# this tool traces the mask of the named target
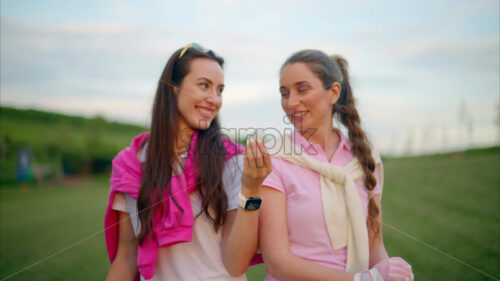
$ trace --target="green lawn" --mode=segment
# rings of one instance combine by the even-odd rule
[[[389,226],[384,226],[384,237],[387,250],[391,256],[403,256],[412,264],[417,280],[496,280],[486,275],[500,279],[500,159],[499,149],[486,152],[461,153],[444,156],[413,158],[402,160],[385,160],[386,181],[383,199],[384,222]],[[390,225],[422,242],[417,242],[389,227]],[[439,250],[453,257],[453,258],[437,251]],[[467,264],[467,266],[454,259],[455,258]],[[435,250],[425,244],[432,246]]]
[[[440,156],[385,160],[385,183],[383,201],[384,226],[383,230],[386,248],[391,256],[402,256],[411,263],[417,280],[496,280],[478,271],[500,278],[500,163],[499,149],[481,153],[466,153]],[[107,180],[102,178],[84,180],[65,186],[35,187],[22,188],[12,185],[0,185],[0,280],[14,274],[9,280],[103,280],[109,267],[105,249],[103,229],[103,220],[108,190]],[[248,271],[249,280],[262,280],[265,273],[263,265]],[[32,264],[36,265],[21,271]]]
[[[3,280],[13,274],[16,274],[7,280],[24,280],[28,281],[45,280],[104,280],[110,265],[106,254],[103,227],[103,221],[108,193],[108,184],[106,179],[89,179],[66,186],[32,187],[23,190],[18,186],[1,186],[0,191],[0,279]],[[263,265],[249,270],[249,280],[262,280],[265,274]],[[23,271],[27,267],[41,260],[41,262]]]

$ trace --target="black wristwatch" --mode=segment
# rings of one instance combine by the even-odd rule
[[[246,198],[240,191],[239,193],[239,206],[243,208],[245,210],[258,210],[260,207],[262,200],[262,198],[260,197],[254,197]]]

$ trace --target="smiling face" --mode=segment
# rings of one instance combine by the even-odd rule
[[[195,58],[190,63],[190,72],[184,78],[179,87],[174,89],[177,99],[177,106],[179,114],[179,128],[181,131],[185,129],[195,129],[204,130],[208,128],[218,112],[222,104],[222,99],[221,95],[224,87],[224,74],[221,66],[214,60],[206,58]]]
[[[285,66],[281,71],[280,84],[281,102],[283,110],[296,129],[302,132],[308,129],[317,129],[328,128],[332,126],[332,105],[337,101],[340,91],[340,86],[337,82],[329,89],[325,89],[322,82],[310,69],[305,63],[293,63]]]

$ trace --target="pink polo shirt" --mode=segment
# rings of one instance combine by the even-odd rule
[[[345,271],[347,259],[347,247],[338,250],[334,250],[330,241],[324,218],[321,194],[320,176],[317,172],[299,166],[278,158],[272,157],[273,170],[264,181],[262,185],[273,188],[286,194],[286,205],[289,243],[291,252],[295,255],[303,259],[329,267]],[[340,138],[340,143],[330,162],[335,165],[346,166],[353,158],[350,142],[340,130],[335,130]],[[310,156],[324,162],[328,162],[326,154],[319,145],[311,143],[295,131],[292,135],[292,141]],[[368,201],[368,191],[362,180],[358,178],[355,182],[359,193],[365,217],[367,217]],[[375,176],[377,180],[377,184],[374,190],[374,195],[382,193],[383,180],[380,176],[383,169],[380,164],[375,170]],[[268,274],[264,280],[280,280]]]

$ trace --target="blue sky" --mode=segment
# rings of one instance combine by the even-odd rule
[[[278,88],[278,73],[282,62],[293,52],[306,48],[320,49],[328,54],[342,54],[350,62],[352,82],[365,129],[382,152],[392,154],[430,152],[454,149],[470,145],[479,146],[498,143],[498,124],[493,123],[499,112],[499,0],[463,1],[298,1],[52,1],[1,0],[1,81],[0,92],[2,105],[35,108],[88,116],[99,114],[109,119],[147,125],[157,80],[170,54],[187,43],[194,41],[214,50],[226,59],[224,103],[221,115],[223,128],[266,127],[284,128]],[[460,108],[465,108],[465,115],[460,118]]]

